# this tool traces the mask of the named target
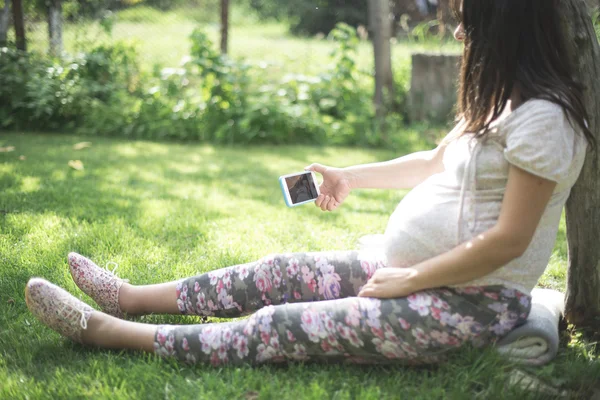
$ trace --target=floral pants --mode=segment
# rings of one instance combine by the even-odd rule
[[[180,281],[177,286],[177,304],[182,314],[224,317],[237,317],[254,312],[250,317],[230,322],[178,326],[162,325],[157,328],[154,345],[156,354],[175,357],[190,363],[208,362],[213,365],[276,362],[291,360],[305,360],[329,362],[427,364],[441,362],[448,352],[468,343],[478,346],[492,343],[526,320],[530,310],[530,297],[518,291],[500,286],[448,288],[423,291],[403,298],[385,299],[354,297],[378,268],[387,267],[382,258],[373,252],[339,251],[323,253],[299,253],[268,256],[256,262],[222,269]]]

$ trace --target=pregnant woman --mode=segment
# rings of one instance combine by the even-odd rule
[[[250,264],[234,266],[173,282],[146,286],[133,286],[78,254],[69,254],[70,271],[77,285],[103,308],[101,313],[45,280],[33,277],[26,286],[26,301],[31,312],[49,327],[78,342],[101,348],[137,349],[192,363],[233,364],[302,360],[418,364],[438,362],[464,344],[489,345],[526,320],[530,307],[530,292],[543,273],[552,251],[562,210],[583,165],[587,147],[596,145],[587,126],[581,91],[566,60],[564,38],[557,15],[558,0],[466,0],[453,2],[460,24],[454,36],[465,43],[460,81],[458,123],[437,148],[385,162],[339,169],[314,163],[308,168],[324,176],[316,205],[326,212],[338,209],[354,188],[413,189],[397,206],[378,245],[363,250],[270,255]],[[192,325],[152,325],[126,321],[123,316],[151,313],[182,314],[223,317],[251,316],[229,322]]]

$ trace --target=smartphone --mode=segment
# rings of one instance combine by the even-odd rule
[[[315,201],[319,195],[319,191],[314,173],[311,171],[304,171],[304,172],[285,175],[280,177],[279,180],[285,202],[288,207],[292,207]]]

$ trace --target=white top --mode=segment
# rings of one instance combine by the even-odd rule
[[[493,227],[498,220],[508,177],[509,163],[540,177],[557,182],[557,186],[543,215],[531,243],[523,255],[485,277],[456,286],[502,285],[528,293],[533,289],[546,267],[552,253],[563,208],[583,166],[587,145],[585,137],[574,130],[560,106],[548,101],[535,99],[524,103],[493,128],[486,139],[477,140],[471,135],[464,135],[448,144],[443,157],[445,171],[432,176],[412,190],[399,204],[389,220],[384,237],[384,246],[389,265],[400,266],[411,266],[448,251]]]

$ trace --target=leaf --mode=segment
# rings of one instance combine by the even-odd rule
[[[79,160],[71,160],[68,162],[68,166],[78,171],[80,171],[84,170],[84,166],[82,162]]]
[[[0,147],[0,153],[11,152],[15,150],[15,147],[13,146],[8,146],[6,147]]]
[[[92,145],[92,143],[90,142],[82,142],[75,144],[73,147],[74,150],[80,150],[91,147]]]

